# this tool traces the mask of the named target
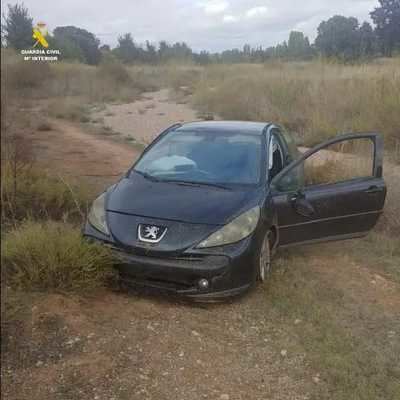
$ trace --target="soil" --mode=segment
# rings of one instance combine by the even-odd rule
[[[15,352],[12,361],[5,357],[4,364],[6,380],[4,388],[7,399],[189,399],[259,399],[263,398],[284,399],[307,399],[307,394],[304,389],[312,378],[295,379],[288,374],[288,370],[303,375],[307,366],[301,354],[291,354],[283,357],[271,341],[286,333],[271,325],[260,312],[266,292],[259,290],[240,302],[212,307],[201,307],[174,302],[170,299],[135,295],[131,293],[117,294],[110,291],[100,291],[88,297],[70,296],[54,294],[37,301],[32,309],[31,320],[32,335],[23,350],[15,347],[21,340],[15,331],[8,346]]]
[[[197,113],[185,102],[179,104],[170,99],[168,89],[164,89],[157,92],[148,92],[143,94],[140,100],[133,103],[121,104],[107,105],[105,109],[93,114],[94,120],[104,120],[104,125],[119,133],[124,137],[133,137],[140,142],[147,144],[151,142],[158,134],[170,126],[177,123],[197,120]]]
[[[58,119],[51,119],[50,122],[52,129],[48,131],[37,131],[33,133],[31,138],[35,155],[38,163],[51,172],[56,173],[71,180],[85,180],[97,186],[100,190],[112,182],[116,181],[133,163],[141,152],[136,148],[101,136],[91,135],[85,132],[80,125]]]

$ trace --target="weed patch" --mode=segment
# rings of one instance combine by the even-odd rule
[[[39,168],[26,165],[18,167],[14,176],[14,170],[10,163],[4,163],[1,170],[2,178],[2,218],[3,222],[19,221],[28,218],[43,218],[62,219],[81,220],[85,215],[91,199],[91,195],[88,189],[83,186],[71,186],[60,178],[52,177]]]
[[[15,229],[8,232],[2,245],[2,268],[8,285],[15,288],[27,290],[38,289],[62,289],[66,290],[75,289],[86,289],[104,285],[113,275],[112,265],[114,260],[108,250],[103,246],[91,244],[84,240],[79,230],[67,224],[50,221],[40,223],[27,221]]]

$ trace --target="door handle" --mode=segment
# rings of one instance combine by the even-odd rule
[[[299,196],[297,194],[293,195],[290,199],[290,201],[293,205],[299,198]]]
[[[379,193],[383,192],[384,189],[381,187],[376,186],[373,186],[369,187],[366,191],[365,189],[365,193],[370,194]]]

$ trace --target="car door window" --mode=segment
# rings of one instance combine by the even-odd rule
[[[309,186],[338,183],[354,179],[373,177],[374,146],[372,141],[368,139],[357,139],[333,144],[315,153],[304,161],[304,185]]]
[[[307,158],[301,163],[286,174],[277,185],[278,191],[289,191],[298,190],[305,187],[333,184],[361,178],[371,178],[374,174],[374,142],[369,138],[355,138],[357,139],[341,141],[337,143],[333,143],[314,153]],[[302,152],[306,152],[308,148],[301,148]]]

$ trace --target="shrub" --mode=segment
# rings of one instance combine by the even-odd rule
[[[2,266],[7,285],[14,288],[27,290],[36,289],[84,289],[97,287],[105,284],[114,274],[112,266],[113,260],[110,251],[102,246],[89,243],[83,239],[79,230],[67,224],[51,221],[40,223],[27,221],[7,234],[2,244]]]
[[[90,200],[90,192],[83,186],[71,186],[62,180],[51,176],[41,169],[27,165],[17,166],[16,177],[14,174],[14,169],[10,162],[5,162],[1,169],[2,181],[2,218],[3,222],[21,220],[27,218],[48,218],[59,219],[68,217],[74,220],[82,218],[87,210]]]
[[[52,117],[78,122],[88,122],[90,119],[88,115],[89,113],[88,109],[81,103],[81,99],[72,98],[66,97],[67,98],[53,100],[48,109],[48,114]]]
[[[122,63],[114,61],[108,62],[103,63],[98,67],[97,74],[100,79],[108,79],[113,81],[117,84],[128,84],[132,83],[131,77],[128,71]]]
[[[13,90],[36,89],[36,90],[42,86],[44,82],[52,77],[50,64],[46,63],[30,62],[20,60],[15,63],[11,63],[1,66],[7,78],[5,81],[7,85],[7,90]]]

